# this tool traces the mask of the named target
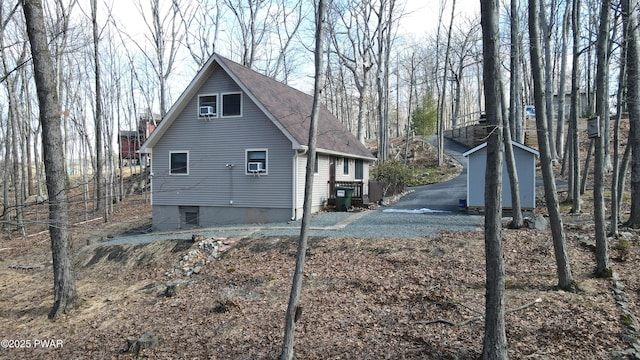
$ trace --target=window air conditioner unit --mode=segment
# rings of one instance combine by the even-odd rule
[[[213,106],[200,106],[199,111],[200,116],[216,116]]]
[[[248,168],[249,172],[254,173],[262,172],[264,171],[263,164],[260,162],[249,162],[248,164]]]

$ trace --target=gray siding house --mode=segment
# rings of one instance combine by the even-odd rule
[[[159,126],[141,147],[140,152],[151,154],[151,180],[153,228],[159,231],[196,227],[208,227],[222,224],[278,222],[302,218],[309,124],[313,98],[308,95],[214,53],[202,68],[167,114]],[[338,181],[361,181],[366,195],[370,163],[376,159],[323,105],[318,124],[317,155],[312,208],[314,212],[323,208],[330,196],[329,184]]]

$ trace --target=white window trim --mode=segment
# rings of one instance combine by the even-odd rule
[[[197,112],[197,117],[200,119],[209,119],[216,118],[220,117],[221,112],[219,111],[221,110],[220,105],[221,105],[220,96],[218,93],[211,93],[209,94],[199,94],[198,97],[196,110]],[[201,100],[202,97],[210,97],[215,95],[216,99],[216,111],[215,115],[211,116],[201,116],[200,114]]]
[[[254,176],[257,175],[248,171],[248,161],[249,163],[248,154],[250,152],[258,152],[260,151],[265,152],[265,160],[266,168],[264,172],[257,173],[259,176],[268,175],[269,167],[270,167],[269,162],[269,158],[268,149],[264,148],[248,148],[250,149],[245,149],[245,159],[244,163],[245,175],[250,175]]]
[[[342,170],[343,175],[349,175],[350,173],[351,168],[350,159],[345,157],[344,159],[343,157]],[[345,165],[347,170],[347,172],[343,171],[345,170]]]
[[[169,175],[172,176],[185,176],[189,175],[190,171],[190,154],[188,150],[186,151],[170,151],[169,154]],[[185,152],[187,156],[187,160],[186,173],[172,173],[171,168],[172,168],[171,157],[172,159],[172,154],[184,154]]]
[[[238,92],[230,92],[220,93],[219,98],[219,103],[220,107],[219,117],[224,118],[231,118],[242,117],[243,115],[243,99],[244,97],[242,92]],[[234,95],[239,93],[240,97],[240,114],[238,115],[232,115],[224,116],[224,103],[223,99],[225,95]]]

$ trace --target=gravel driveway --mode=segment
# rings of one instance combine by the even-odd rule
[[[456,212],[427,213],[393,212],[385,212],[385,207],[374,210],[366,210],[351,212],[329,212],[317,214],[312,218],[310,236],[328,237],[332,238],[341,237],[350,237],[367,239],[382,238],[411,238],[436,236],[440,230],[457,231],[482,231],[484,217]],[[295,222],[263,224],[223,226],[218,227],[143,234],[137,234],[117,236],[106,242],[101,242],[100,245],[111,245],[131,243],[145,243],[159,240],[180,239],[190,239],[193,234],[199,234],[209,237],[224,237],[298,236],[300,232],[301,220]]]

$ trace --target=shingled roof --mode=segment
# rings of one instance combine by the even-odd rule
[[[313,97],[289,86],[234,62],[215,53],[200,71],[176,103],[167,114],[167,121],[163,121],[159,127],[168,126],[183,107],[179,104],[187,101],[195,95],[208,76],[217,69],[223,69],[264,112],[285,135],[294,143],[294,147],[304,148],[308,146],[308,136]],[[371,153],[325,106],[321,104],[321,109],[318,124],[317,148],[319,152],[333,153],[339,155],[346,155],[366,159],[374,160],[375,158]],[[154,137],[160,137],[164,131],[155,131],[144,146],[151,149],[156,141]]]

